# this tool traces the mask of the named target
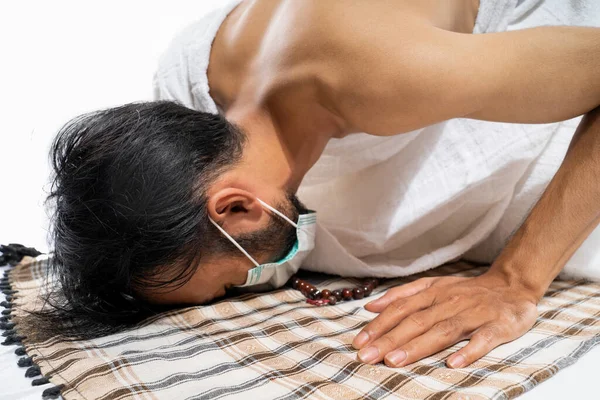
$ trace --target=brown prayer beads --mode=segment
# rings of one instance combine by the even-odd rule
[[[354,288],[346,288],[335,290],[324,289],[320,291],[313,285],[293,275],[288,282],[288,285],[297,290],[298,290],[306,297],[309,304],[318,305],[334,305],[341,301],[348,301],[353,299],[358,300],[369,296],[379,283],[379,280],[375,278],[366,279],[362,284]]]

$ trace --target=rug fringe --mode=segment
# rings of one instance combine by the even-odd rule
[[[14,353],[19,356],[23,356],[27,354],[26,351],[27,350],[23,347],[18,347],[15,351]]]
[[[8,329],[10,330],[5,330],[1,335],[4,337],[16,335],[16,330],[14,329]]]
[[[19,347],[15,350],[15,354],[22,357],[16,362],[19,367],[27,368],[24,377],[33,378],[41,375],[41,369],[33,360],[34,356],[28,356],[26,349],[21,341],[27,337],[17,335],[16,325],[12,320],[13,302],[18,291],[12,289],[10,281],[10,274],[11,270],[7,270],[2,278],[0,278],[0,291],[6,295],[6,300],[0,302],[0,306],[5,309],[1,311],[0,324],[0,330],[4,331],[1,335],[7,338],[0,344],[5,345],[18,345]],[[20,244],[12,243],[8,245],[0,245],[0,266],[7,264],[14,267],[21,261],[24,256],[36,257],[43,254],[32,247],[26,247]],[[42,399],[55,399],[59,397],[65,385],[57,385],[45,389],[42,393]],[[50,383],[50,376],[42,376],[32,380],[32,386],[38,386]]]
[[[42,394],[42,398],[45,399],[55,399],[59,396],[61,391],[64,387],[64,385],[56,385],[58,386],[51,387],[44,390]]]
[[[33,379],[32,384],[32,386],[39,386],[50,383],[49,377],[43,376],[45,377]]]
[[[0,322],[0,330],[10,330],[14,328],[15,326],[16,325],[12,322]]]
[[[17,365],[20,367],[29,367],[33,365],[33,358],[31,357],[22,357],[17,361]]]

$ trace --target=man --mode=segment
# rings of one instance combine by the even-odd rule
[[[365,307],[379,314],[353,341],[362,362],[404,366],[467,338],[470,343],[448,358],[449,367],[467,366],[502,343],[513,340],[531,328],[537,316],[536,304],[570,257],[600,221],[600,161],[597,156],[600,149],[600,28],[547,27],[481,35],[469,33],[515,10],[516,2],[466,1],[294,1],[256,0],[230,3],[179,35],[161,62],[155,81],[157,99],[177,100],[198,112],[165,102],[129,105],[84,116],[65,127],[54,144],[56,178],[56,265],[66,298],[63,310],[72,317],[99,322],[109,331],[149,314],[154,304],[202,304],[224,295],[229,287],[252,284],[252,276],[278,287],[311,248],[311,231],[297,222],[310,213],[294,195],[300,188],[311,200],[307,204],[325,215],[325,227],[318,228],[315,250],[302,265],[318,270],[356,276],[399,276],[422,271],[464,255],[492,235],[512,202],[514,189],[545,145],[521,130],[517,147],[503,142],[503,130],[490,135],[495,142],[465,148],[448,137],[484,142],[490,138],[471,129],[449,131],[445,121],[457,118],[507,123],[536,124],[555,122],[585,114],[559,170],[531,212],[484,275],[473,278],[427,278],[393,289]],[[526,164],[494,155],[517,152]],[[353,156],[340,164],[335,151]],[[329,168],[332,178],[313,172]],[[327,218],[341,209],[342,219]],[[317,205],[318,191],[327,195]],[[433,130],[407,133],[432,126]],[[275,262],[282,260],[284,274]]]

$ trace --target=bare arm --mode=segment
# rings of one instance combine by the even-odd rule
[[[465,117],[493,121],[527,123],[545,123],[568,119],[586,113],[600,104],[600,28],[558,27],[544,27],[518,31],[481,35],[459,34],[442,30],[415,20],[403,21],[394,38],[390,37],[389,26],[374,27],[353,36],[342,44],[344,54],[332,62],[329,72],[337,94],[333,101],[337,106],[337,111],[348,123],[347,130],[386,135],[406,132],[452,118]],[[348,34],[337,30],[336,35]]]
[[[600,107],[584,116],[572,141],[566,156],[559,170],[526,220],[507,245],[490,270],[500,272],[508,277],[511,283],[518,283],[534,291],[537,297],[541,298],[550,284],[581,244],[600,223],[600,156]]]

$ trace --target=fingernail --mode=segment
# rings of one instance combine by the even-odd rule
[[[359,360],[365,363],[368,363],[372,361],[377,358],[379,354],[379,350],[375,347],[372,346],[362,350],[358,353]]]
[[[449,363],[450,367],[454,368],[458,368],[462,367],[465,363],[465,358],[462,354],[460,355],[459,355],[450,360]]]
[[[360,332],[356,337],[353,344],[355,348],[359,348],[366,344],[369,339],[369,337],[367,333],[363,331],[364,332]]]
[[[404,361],[407,357],[407,355],[405,351],[401,350],[397,350],[390,353],[385,357],[388,362],[394,365],[397,365]]]

